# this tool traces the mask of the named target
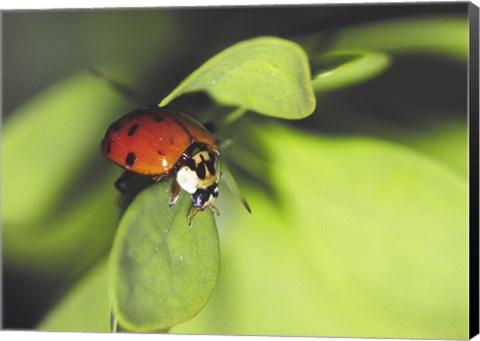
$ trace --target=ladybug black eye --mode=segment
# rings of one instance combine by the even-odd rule
[[[192,202],[194,207],[199,208],[204,208],[207,202],[209,201],[211,196],[215,199],[218,197],[218,187],[217,185],[213,185],[205,189],[199,189],[194,193],[192,195]]]
[[[199,189],[193,194],[192,195],[192,202],[194,207],[198,208],[202,208],[208,200],[209,196],[209,193],[205,190]]]
[[[219,191],[217,186],[213,186],[209,188],[211,188],[213,187],[213,188],[212,191],[211,191],[214,198],[218,198]]]

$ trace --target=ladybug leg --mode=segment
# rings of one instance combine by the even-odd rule
[[[221,215],[220,214],[219,210],[213,205],[209,206],[209,209],[217,216]]]
[[[126,170],[122,173],[122,174],[115,182],[115,186],[121,193],[125,193],[126,188],[125,187],[124,183],[136,174],[130,171]]]
[[[199,212],[203,211],[202,209],[195,207],[191,207],[187,216],[187,218],[189,226],[191,226],[194,216]],[[213,205],[207,207],[217,216],[221,215],[220,214],[219,210]]]
[[[154,182],[158,182],[164,179],[165,176],[163,175],[156,175],[158,176],[153,176],[152,179]]]
[[[202,210],[200,209],[195,207],[191,207],[187,216],[188,224],[190,226],[191,226],[193,219],[196,214]]]
[[[177,181],[175,179],[172,184],[171,189],[169,201],[169,207],[171,207],[174,205],[178,198],[180,190],[180,187]]]

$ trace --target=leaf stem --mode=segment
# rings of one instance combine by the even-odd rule
[[[110,315],[110,331],[115,333],[119,331],[118,328],[118,320],[117,320],[112,307]]]
[[[240,107],[227,114],[220,124],[223,127],[225,127],[233,123],[243,116],[247,111],[247,109],[242,107]]]

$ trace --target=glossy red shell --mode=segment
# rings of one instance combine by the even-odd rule
[[[168,174],[176,165],[184,152],[195,142],[202,143],[211,151],[218,152],[217,142],[211,134],[200,123],[181,113],[167,108],[150,108],[134,111],[129,113],[110,125],[101,144],[102,151],[107,158],[124,168],[139,174],[152,175],[159,175]]]

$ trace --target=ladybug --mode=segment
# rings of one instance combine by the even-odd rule
[[[148,107],[130,112],[111,124],[107,130],[101,144],[102,153],[109,159],[126,170],[115,184],[120,190],[120,184],[135,173],[151,176],[154,181],[159,181],[167,177],[175,175],[169,198],[169,207],[173,206],[178,199],[180,188],[191,194],[192,206],[187,217],[190,223],[195,214],[208,208],[218,214],[218,210],[214,207],[214,203],[219,194],[218,185],[220,181],[221,173],[219,157],[220,153],[217,142],[211,133],[202,125],[187,115],[171,109],[158,107]]]

